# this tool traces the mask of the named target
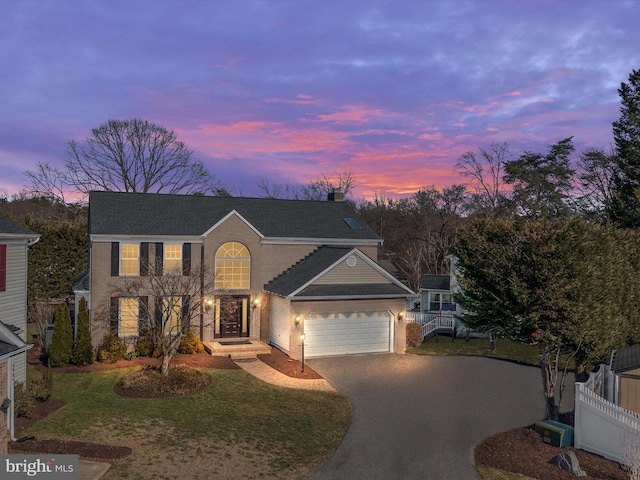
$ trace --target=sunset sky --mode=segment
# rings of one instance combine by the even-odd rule
[[[640,63],[640,2],[611,0],[475,0],[365,0],[232,0],[200,1],[128,0],[122,1],[0,0],[0,191],[15,194],[25,185],[24,171],[43,161],[61,167],[67,141],[83,139],[108,119],[141,118],[173,130],[235,195],[259,196],[258,180],[292,185],[349,170],[356,178],[355,198],[371,198],[377,192],[391,197],[408,196],[425,185],[439,187],[463,182],[452,167],[463,152],[507,141],[514,158],[526,151],[545,151],[549,144],[573,135],[578,152],[588,147],[605,147],[612,143],[611,123],[619,117],[618,87]]]

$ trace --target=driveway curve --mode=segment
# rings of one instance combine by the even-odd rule
[[[352,424],[335,453],[324,466],[311,476],[310,480],[366,479],[403,480],[479,479],[473,461],[473,447],[485,438],[495,433],[531,424],[545,417],[541,369],[487,358],[377,354],[314,359],[307,362],[351,401],[353,409]]]

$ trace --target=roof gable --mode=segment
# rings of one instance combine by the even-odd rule
[[[340,239],[380,243],[381,239],[370,229],[347,202],[284,200],[236,197],[220,197],[110,192],[91,192],[89,198],[89,232],[91,236],[204,236],[231,215],[236,215],[262,237],[283,238]],[[356,218],[362,228],[352,229],[343,218]]]
[[[356,248],[326,246],[318,249],[272,281],[265,285],[265,291],[281,296],[291,298],[297,297],[360,296],[405,296],[413,294],[410,289]]]
[[[30,348],[32,346],[27,344],[15,333],[16,327],[0,322],[0,360],[17,354]]]

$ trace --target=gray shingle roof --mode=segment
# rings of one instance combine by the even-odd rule
[[[13,236],[32,237],[39,236],[38,234],[23,226],[5,217],[0,215],[0,236],[4,235],[2,234]]]
[[[346,247],[339,247],[325,246],[318,249],[300,261],[284,273],[265,285],[265,291],[285,297],[296,291],[349,253],[354,248]],[[381,297],[406,297],[408,294],[407,290],[392,282],[379,284],[353,284],[331,285],[310,285],[295,295],[298,297],[337,297],[341,296],[358,297],[374,296]]]
[[[640,368],[640,344],[635,344],[616,351],[614,357],[612,364],[612,369],[615,373],[619,373]]]
[[[87,269],[79,276],[74,280],[73,285],[73,291],[89,291],[90,289],[89,273],[89,269]]]
[[[0,331],[0,357],[4,356],[10,353],[18,350],[22,348],[22,345],[17,345],[3,334]],[[17,333],[20,329],[12,325],[0,322],[6,328],[17,335]]]
[[[450,275],[439,275],[427,274],[422,276],[421,283],[421,289],[432,290],[450,290]]]
[[[89,198],[89,235],[131,235],[148,236],[179,235],[198,236],[203,234],[232,211],[236,211],[265,237],[346,239],[380,241],[379,237],[370,229],[347,202],[285,200],[235,197],[219,197],[111,192],[91,192]],[[362,228],[350,228],[344,218],[354,218]]]

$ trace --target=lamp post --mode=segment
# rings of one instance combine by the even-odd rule
[[[301,335],[301,339],[302,345],[301,343],[302,349],[302,363],[301,372],[304,373],[304,348],[306,335],[303,331]]]

